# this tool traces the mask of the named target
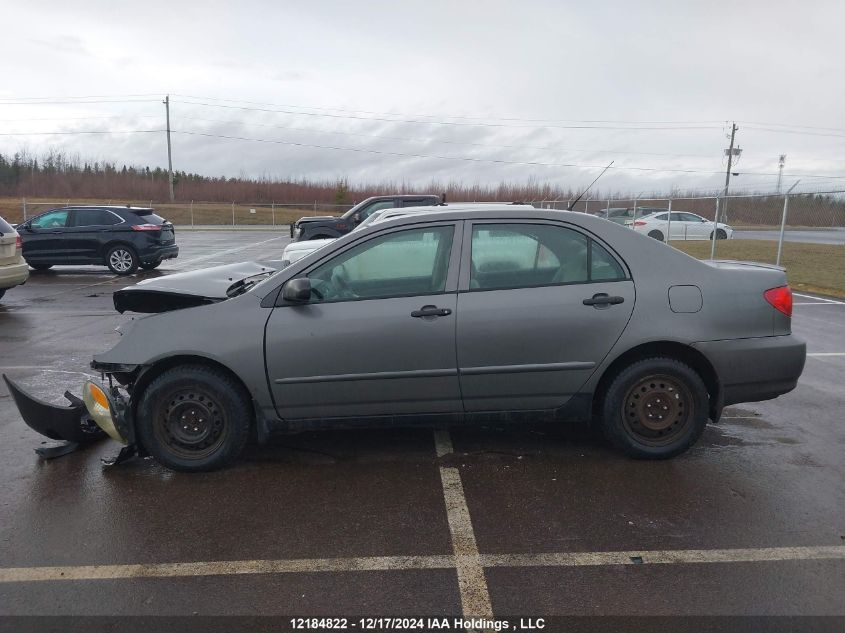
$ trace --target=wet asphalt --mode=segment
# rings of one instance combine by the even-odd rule
[[[634,462],[612,451],[589,428],[540,425],[450,429],[454,452],[437,457],[432,430],[333,431],[278,437],[268,446],[249,448],[241,462],[225,471],[198,475],[175,474],[146,459],[104,470],[100,460],[117,453],[118,445],[107,441],[75,454],[44,462],[32,451],[45,440],[23,424],[4,386],[0,386],[0,570],[23,567],[156,564],[178,562],[356,558],[449,555],[454,548],[439,469],[458,468],[479,554],[498,555],[835,546],[845,546],[845,355],[810,356],[797,390],[776,400],[728,408],[721,423],[709,426],[699,444],[681,458],[663,462]],[[784,561],[567,566],[496,565],[483,571],[495,615],[845,615],[845,559],[800,559]],[[0,615],[128,614],[460,615],[461,593],[455,568],[216,575],[0,583]],[[61,268],[33,274],[26,285],[9,291],[0,305],[0,369],[34,392],[58,403],[65,388],[78,392],[92,354],[110,347],[117,338],[114,328],[128,318],[112,311],[111,293],[141,279],[220,263],[277,258],[288,239],[285,228],[277,232],[180,231],[181,258],[126,279],[94,267]],[[806,340],[810,354],[845,353],[845,304],[797,296],[792,330]]]

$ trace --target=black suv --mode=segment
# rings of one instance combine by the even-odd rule
[[[331,216],[304,217],[292,224],[290,228],[291,236],[296,241],[319,239],[337,238],[348,233],[365,220],[374,212],[382,209],[437,205],[441,203],[441,198],[436,195],[393,195],[371,197],[366,199],[339,217]]]
[[[119,275],[127,275],[136,272],[138,268],[155,269],[163,260],[177,257],[179,250],[175,242],[175,232],[172,224],[159,216],[150,208],[110,206],[78,206],[53,209],[32,218],[16,227],[23,244],[22,254],[29,265],[36,270],[45,270],[55,265],[99,264],[108,266],[111,271]]]

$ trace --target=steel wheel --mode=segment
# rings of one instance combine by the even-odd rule
[[[635,383],[627,392],[623,400],[622,420],[626,430],[640,442],[652,446],[662,446],[674,442],[677,437],[685,433],[687,424],[695,416],[695,405],[689,388],[681,381],[669,375],[658,374],[645,377]]]
[[[153,430],[157,440],[166,446],[174,455],[187,459],[203,459],[215,453],[225,440],[229,427],[229,418],[222,406],[211,393],[201,388],[187,388],[173,392],[166,402],[160,407],[153,424]]]

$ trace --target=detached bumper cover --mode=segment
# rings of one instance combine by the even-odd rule
[[[35,431],[53,440],[61,440],[78,444],[89,443],[106,437],[105,432],[98,428],[89,415],[83,402],[68,392],[64,396],[71,402],[70,406],[54,405],[41,400],[27,393],[11,379],[3,375],[4,380],[25,423]]]
[[[725,405],[773,399],[794,389],[803,370],[806,357],[806,344],[802,340],[790,335],[702,342],[694,344],[711,361],[721,382]]]

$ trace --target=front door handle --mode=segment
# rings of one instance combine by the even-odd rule
[[[438,308],[433,305],[426,305],[420,309],[411,312],[411,316],[415,318],[447,316],[452,313],[451,309],[445,308]]]
[[[589,298],[582,300],[583,305],[593,306],[597,308],[620,304],[624,302],[624,297],[618,296],[610,296],[606,293],[598,293]]]

